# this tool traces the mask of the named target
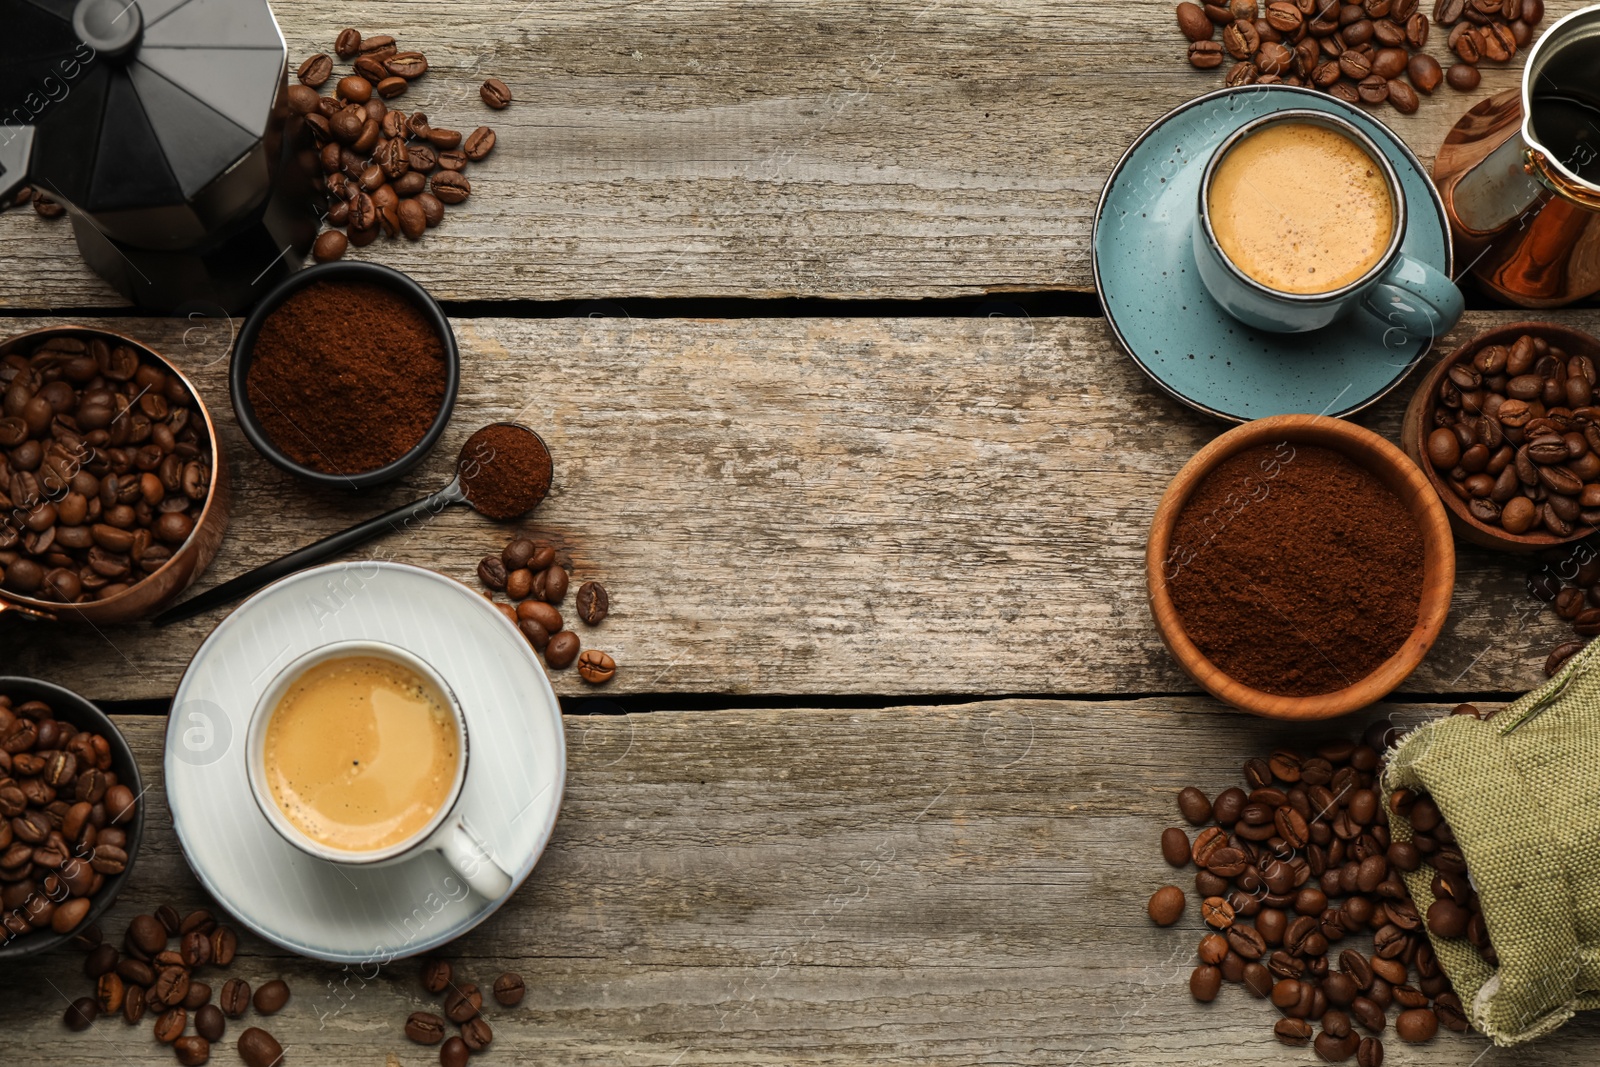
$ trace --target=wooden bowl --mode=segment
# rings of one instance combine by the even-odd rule
[[[1481,349],[1497,344],[1508,345],[1524,334],[1541,337],[1572,355],[1587,355],[1600,364],[1600,341],[1588,334],[1559,324],[1540,322],[1520,322],[1481,332],[1441,359],[1421,383],[1410,401],[1401,430],[1401,445],[1421,469],[1447,509],[1454,534],[1470,543],[1500,551],[1530,553],[1578,541],[1594,531],[1581,523],[1571,536],[1562,538],[1543,530],[1517,535],[1479,521],[1470,514],[1466,504],[1449,487],[1423,455],[1424,439],[1433,428],[1440,384],[1453,364],[1472,360]]]
[[[1152,610],[1161,638],[1183,669],[1212,696],[1241,710],[1276,719],[1309,721],[1340,715],[1366,707],[1390,693],[1415,669],[1439,636],[1449,609],[1455,574],[1454,545],[1445,508],[1421,471],[1401,450],[1373,432],[1336,418],[1292,413],[1260,419],[1226,432],[1201,449],[1172,480],[1156,512],[1147,548],[1147,583]],[[1368,676],[1338,691],[1302,697],[1269,694],[1234,679],[1208,660],[1189,637],[1169,594],[1167,572],[1172,536],[1180,512],[1204,478],[1224,460],[1251,447],[1288,440],[1296,444],[1315,445],[1338,451],[1374,474],[1401,499],[1419,528],[1424,544],[1423,584],[1417,622],[1402,647]]]

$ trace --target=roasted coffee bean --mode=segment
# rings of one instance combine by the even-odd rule
[[[459,1024],[477,1017],[482,1008],[482,995],[475,984],[467,983],[453,988],[445,998],[444,1007],[446,1017]]]
[[[500,110],[508,106],[512,99],[512,93],[508,86],[500,79],[492,77],[485,80],[480,89],[480,97],[486,105],[495,110]],[[1180,6],[1180,24],[1183,20],[1182,6],[1195,6],[1190,4]],[[1201,37],[1191,35],[1191,40],[1199,40]],[[1210,37],[1208,21],[1208,31],[1205,35],[1206,39]]]
[[[404,1028],[406,1036],[414,1042],[425,1045],[433,1045],[442,1042],[445,1037],[445,1020],[434,1014],[419,1011],[411,1014],[408,1018]]]
[[[573,631],[564,630],[552,634],[545,650],[545,662],[551,669],[560,670],[569,667],[577,659],[580,649],[580,640]]]
[[[1201,917],[1206,924],[1214,929],[1225,930],[1231,927],[1235,918],[1235,913],[1233,908],[1225,898],[1219,896],[1205,899],[1201,906]]]
[[[252,1002],[257,1012],[264,1015],[274,1014],[283,1008],[290,998],[290,988],[282,979],[274,979],[263,984],[255,991]]]
[[[1263,937],[1253,926],[1236,923],[1227,930],[1226,935],[1233,952],[1247,960],[1259,960],[1266,952],[1267,947]]]
[[[215,1042],[221,1039],[226,1029],[226,1024],[223,1012],[215,1004],[205,1003],[196,1008],[194,1016],[195,1031],[209,1042]]]
[[[491,590],[502,591],[506,588],[508,573],[502,560],[496,556],[485,556],[478,565],[478,576],[481,583]]]
[[[147,996],[153,1003],[170,1007],[181,1005],[189,990],[190,980],[189,972],[181,966],[167,966],[159,970],[152,985],[148,989]]]
[[[165,1044],[170,1044],[183,1034],[187,1024],[187,1012],[181,1007],[168,1007],[156,1020],[153,1033],[156,1040]]]
[[[202,966],[211,961],[211,942],[209,937],[199,930],[193,930],[181,939],[180,951],[184,965],[191,968]]]
[[[1401,1040],[1411,1043],[1423,1043],[1432,1039],[1438,1031],[1438,1019],[1434,1012],[1424,1007],[1403,1011],[1395,1018],[1395,1030]]]
[[[237,951],[238,943],[238,936],[230,926],[218,925],[210,934],[211,963],[225,967],[232,963]]]
[[[224,984],[218,998],[221,1011],[229,1018],[240,1018],[250,1006],[251,992],[249,984],[242,979],[230,978]]]
[[[1191,995],[1199,1002],[1208,1003],[1215,1000],[1221,988],[1222,978],[1220,970],[1214,965],[1202,964],[1194,969],[1190,978]]]
[[[469,1050],[475,1053],[484,1050],[492,1041],[492,1030],[486,1021],[481,1017],[476,1017],[462,1024],[460,1028],[460,1038],[465,1043]]]
[[[1182,829],[1175,827],[1164,830],[1161,839],[1161,851],[1166,862],[1175,867],[1183,867],[1189,863],[1191,856],[1191,848],[1188,836]]]
[[[361,46],[361,34],[353,28],[346,28],[337,35],[335,46],[336,54],[342,59],[350,59],[359,53]]]
[[[464,139],[462,149],[469,161],[478,162],[487,157],[494,148],[496,143],[496,135],[490,127],[478,127]]]
[[[300,65],[297,75],[299,81],[304,85],[314,88],[319,87],[327,81],[332,72],[333,66],[332,59],[324,53],[318,53],[309,57]]]
[[[1314,1032],[1312,1026],[1304,1020],[1290,1017],[1285,1017],[1278,1020],[1274,1027],[1274,1032],[1279,1042],[1292,1047],[1302,1047],[1310,1042]]]
[[[173,1044],[174,1053],[178,1062],[186,1067],[198,1067],[208,1062],[210,1053],[210,1041],[202,1035],[190,1035],[178,1038]]]
[[[615,675],[617,666],[614,659],[607,653],[592,649],[582,650],[578,658],[578,670],[583,680],[591,684],[599,685],[610,681]],[[1177,833],[1182,836],[1180,829]],[[546,650],[548,657],[548,644]]]
[[[465,176],[455,171],[442,170],[433,174],[430,179],[430,192],[443,203],[447,205],[462,203],[469,197],[471,189],[471,183]]]
[[[153,916],[140,914],[134,917],[130,922],[127,933],[128,941],[147,954],[152,954],[164,948],[168,939],[167,933],[159,921]]]
[[[1210,801],[1202,791],[1190,785],[1178,793],[1178,808],[1184,819],[1193,825],[1201,826],[1210,821],[1212,814],[1212,806]],[[577,599],[577,605],[580,618],[592,626],[605,616],[602,609],[598,617],[591,619],[585,608],[585,595],[592,589],[597,590],[599,597],[604,598],[604,590],[593,582],[587,582],[580,588]]]
[[[578,617],[589,626],[598,625],[609,613],[609,597],[607,591],[599,582],[587,581],[580,588],[576,596],[575,605]],[[1210,807],[1208,801],[1205,805],[1206,814],[1197,820],[1191,818],[1190,822],[1203,822],[1209,817]],[[1191,811],[1197,811],[1192,798],[1189,803]],[[1205,801],[1204,795],[1194,790],[1200,801]],[[1184,802],[1180,794],[1180,806]],[[1186,811],[1185,817],[1190,818]]]
[[[241,1033],[237,1042],[238,1053],[248,1067],[277,1067],[283,1062],[283,1049],[277,1040],[269,1033],[259,1028],[249,1027]]]
[[[440,1061],[441,1067],[467,1067],[471,1051],[460,1036],[452,1036],[444,1042],[440,1050]]]
[[[71,1029],[77,1031],[85,1030],[91,1026],[99,1012],[99,1006],[93,998],[87,997],[82,997],[71,1002],[64,1015],[64,1022]]]
[[[1182,890],[1174,886],[1164,886],[1156,891],[1148,902],[1147,911],[1151,920],[1160,926],[1171,926],[1180,919],[1186,907],[1186,898]]]

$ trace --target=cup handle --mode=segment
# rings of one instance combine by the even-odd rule
[[[1384,346],[1397,349],[1413,346],[1417,340],[1429,340],[1447,333],[1458,321],[1464,310],[1464,299],[1460,290],[1443,272],[1417,259],[1401,255],[1362,301],[1368,312],[1390,326],[1384,337]]]
[[[492,848],[480,839],[463,819],[457,818],[442,837],[438,846],[445,859],[476,893],[489,900],[497,900],[509,892],[512,886],[512,877],[494,860]]]

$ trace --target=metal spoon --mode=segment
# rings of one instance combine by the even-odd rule
[[[262,565],[172,607],[153,618],[153,625],[162,626],[189,618],[240,599],[280,579],[391,532],[402,532],[418,517],[435,514],[452,505],[465,504],[494,520],[511,520],[529,511],[544,499],[551,483],[552,463],[549,450],[537,433],[516,423],[494,423],[473,434],[463,446],[457,462],[456,475],[444,489]],[[519,447],[526,455],[508,457],[508,447]],[[505,495],[491,494],[493,488],[507,488]],[[518,440],[517,434],[526,434],[528,439]]]

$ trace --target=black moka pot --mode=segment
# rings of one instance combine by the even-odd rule
[[[315,170],[302,120],[287,109],[287,47],[266,0],[0,0],[0,201],[28,182],[69,208],[80,253],[99,274],[142,308],[169,313],[179,308],[217,307],[230,312],[244,309],[303,260],[318,227],[310,178]]]

